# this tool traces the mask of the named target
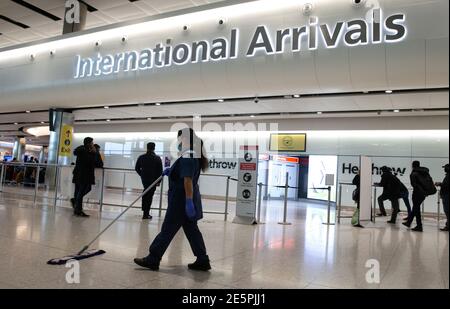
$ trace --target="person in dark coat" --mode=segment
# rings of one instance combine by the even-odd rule
[[[139,157],[136,163],[135,168],[136,171],[141,178],[144,189],[144,191],[161,176],[163,171],[162,162],[161,158],[155,154],[155,143],[151,142],[147,144],[147,153]],[[142,202],[143,220],[151,220],[152,218],[150,212],[154,194],[156,190],[156,186],[147,192],[142,198]]]
[[[73,182],[75,185],[75,190],[74,199],[72,200],[74,209],[74,215],[81,217],[88,217],[90,216],[84,213],[82,204],[84,196],[85,196],[90,192],[92,187],[95,183],[95,167],[101,167],[97,161],[97,154],[92,138],[86,137],[82,146],[80,146],[74,150],[74,154],[76,157],[76,163],[73,172]]]
[[[406,227],[411,228],[410,227],[415,217],[416,218],[417,226],[411,230],[413,231],[418,232],[423,232],[423,228],[421,214],[421,206],[425,200],[427,195],[422,186],[420,179],[429,175],[429,169],[425,167],[421,167],[420,161],[413,161],[412,166],[413,170],[410,176],[410,181],[413,188],[413,193],[412,197],[413,205],[412,215],[409,217],[407,222],[403,223]]]
[[[104,164],[103,159],[101,153],[101,148],[98,144],[94,144],[94,147],[96,151],[95,156],[95,164],[97,168],[103,168]]]
[[[387,222],[395,225],[397,217],[399,210],[399,205],[400,191],[401,189],[399,184],[396,180],[394,175],[393,175],[391,170],[388,167],[384,166],[380,169],[382,170],[381,182],[377,186],[383,187],[383,191],[382,195],[378,198],[378,202],[381,213],[380,216],[387,216],[384,206],[383,202],[386,200],[390,200],[392,205],[392,212],[391,219]]]
[[[447,219],[446,226],[440,230],[448,233],[449,229],[449,196],[450,192],[449,183],[449,179],[448,174],[450,169],[450,165],[448,164],[447,164],[443,167],[445,171],[445,176],[444,180],[440,183],[436,183],[436,185],[440,187],[440,196],[442,199],[444,211]]]
[[[168,207],[161,231],[156,237],[149,248],[149,255],[146,257],[133,259],[137,265],[157,271],[161,260],[168,247],[180,228],[183,228],[192,250],[197,259],[194,263],[188,265],[188,269],[200,271],[209,271],[211,267],[204,240],[202,234],[199,229],[197,222],[203,218],[203,213],[201,197],[198,183],[201,171],[205,171],[208,167],[208,160],[204,153],[203,143],[191,128],[178,131],[180,157],[173,165],[170,169],[166,169],[163,174],[169,177]]]
[[[403,201],[407,209],[408,216],[404,218],[404,220],[408,220],[408,218],[412,215],[412,211],[410,202],[409,197],[409,191],[408,189],[395,174],[394,176],[394,180],[396,183],[400,188],[400,197]]]

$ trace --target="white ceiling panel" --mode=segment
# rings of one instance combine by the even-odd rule
[[[86,29],[90,29],[125,21],[128,21],[145,17],[187,8],[218,2],[226,0],[141,0],[133,2],[126,0],[86,0],[84,1],[93,7],[98,11],[88,13],[86,24]],[[0,19],[0,47],[6,47],[13,46],[17,44],[31,42],[40,39],[53,37],[61,34],[63,27],[63,21],[55,21],[45,16],[9,0],[0,0],[0,14],[29,27],[30,32],[20,32],[24,29],[17,25]],[[65,10],[65,0],[27,0],[27,2],[62,19],[63,19]]]

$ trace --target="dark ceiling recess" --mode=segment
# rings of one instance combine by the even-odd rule
[[[22,0],[10,0],[13,2],[27,8],[54,21],[58,21],[62,19],[34,5]]]
[[[27,29],[31,27],[27,25],[22,23],[9,18],[3,15],[0,15],[0,19],[1,19],[5,21],[15,25],[24,29]]]
[[[81,3],[87,6],[87,8],[88,12],[92,12],[90,13],[95,12],[99,10],[97,9],[86,2],[81,0],[77,0]]]

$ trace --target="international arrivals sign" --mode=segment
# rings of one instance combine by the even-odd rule
[[[266,55],[281,54],[289,52],[294,53],[319,49],[319,40],[327,48],[335,48],[343,44],[349,47],[362,45],[399,42],[407,37],[406,15],[402,13],[394,14],[384,18],[382,9],[375,9],[371,11],[372,20],[358,19],[346,21],[339,21],[332,25],[321,23],[318,17],[309,17],[309,24],[304,26],[272,30],[263,25],[257,26],[252,36],[249,46],[239,46],[240,29],[232,29],[228,37],[220,37],[210,40],[203,40],[173,45],[160,43],[153,47],[113,54],[105,54],[99,53],[93,57],[87,57],[77,56],[75,60],[75,67],[74,78],[79,79],[91,77],[105,76],[122,72],[143,71],[155,68],[169,67],[175,65],[180,66],[190,63],[199,63],[224,61],[241,57],[253,57],[257,55]]]

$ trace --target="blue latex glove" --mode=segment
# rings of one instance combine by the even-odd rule
[[[189,219],[189,220],[194,221],[196,218],[196,211],[195,206],[192,199],[186,199],[185,210],[186,214]]]
[[[171,172],[171,168],[167,168],[163,171],[162,176],[169,176],[170,172]]]

